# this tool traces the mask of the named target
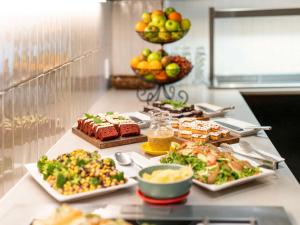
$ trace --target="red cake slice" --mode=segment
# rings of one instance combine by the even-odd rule
[[[98,125],[95,132],[95,137],[103,141],[114,139],[118,137],[119,137],[119,135],[116,129],[113,125],[109,124],[100,124],[102,125]]]
[[[131,136],[135,136],[140,135],[140,130],[139,126],[135,123],[134,122],[132,123],[120,123],[119,126],[119,132],[120,136],[124,137]]]
[[[93,120],[92,119],[88,119],[84,121],[83,125],[81,130],[85,133],[88,134],[88,133],[92,126],[93,122]]]

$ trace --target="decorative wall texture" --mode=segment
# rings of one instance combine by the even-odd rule
[[[18,10],[12,4],[1,9],[0,28],[0,124],[0,198],[25,172],[23,165],[25,163],[34,162],[52,146],[65,131],[71,127],[77,117],[88,109],[95,100],[106,88],[105,77],[105,61],[110,61],[110,43],[111,39],[110,26],[111,5],[107,3],[87,2],[67,4],[60,0],[58,4],[42,1],[39,6],[38,2],[31,10],[26,4]]]

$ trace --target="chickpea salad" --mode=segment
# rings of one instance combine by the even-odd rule
[[[89,152],[81,149],[77,149],[69,153],[63,154],[52,160],[48,159],[47,156],[43,156],[38,160],[37,165],[39,172],[43,175],[43,179],[47,181],[55,190],[64,195],[69,195],[101,189],[126,183],[128,181],[124,176],[124,172],[118,171],[115,164],[114,160],[110,158],[101,158],[97,151]]]
[[[171,163],[185,165],[190,165],[194,172],[194,178],[203,183],[221,185],[227,182],[259,174],[261,172],[259,167],[255,167],[251,165],[248,161],[239,159],[235,157],[232,153],[228,152],[224,152],[220,151],[217,147],[210,144],[200,144],[198,143],[188,142],[181,145],[177,144],[174,150],[170,152],[159,161],[162,163]]]

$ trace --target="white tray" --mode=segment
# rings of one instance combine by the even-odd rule
[[[249,127],[256,126],[258,125],[253,124],[243,121],[231,118],[215,118],[211,119],[214,121],[218,121],[226,123],[237,127],[244,128]],[[223,126],[222,124],[218,124],[221,126],[241,136],[246,136],[255,135],[262,129],[249,129],[242,131],[240,131],[234,130],[226,126]]]
[[[259,179],[267,176],[272,175],[275,173],[273,170],[266,169],[264,168],[260,168],[261,171],[262,172],[256,175],[228,182],[225,183],[220,185],[214,184],[209,184],[203,183],[195,179],[193,179],[193,183],[197,185],[206,189],[214,192],[229,188],[241,184],[252,181],[253,180]],[[257,165],[255,162],[248,159],[239,155],[236,155],[234,154],[235,157],[241,159],[249,161],[252,165],[256,166]],[[160,157],[155,157],[150,159],[150,162],[151,160],[153,164],[158,164],[161,157],[164,157],[162,156],[158,156]]]
[[[82,199],[100,195],[103,195],[107,193],[131,187],[137,184],[137,183],[134,179],[130,178],[129,178],[128,174],[132,173],[132,171],[125,171],[121,169],[119,170],[124,171],[124,173],[126,178],[128,179],[126,183],[110,187],[98,189],[96,189],[92,191],[86,192],[70,195],[63,195],[58,192],[53,188],[52,188],[48,182],[44,180],[42,175],[41,174],[38,170],[36,162],[24,165],[32,177],[34,178],[36,182],[42,186],[48,193],[49,194],[58,201],[61,202],[65,202]],[[131,170],[133,170],[133,168],[127,167]],[[118,164],[117,167],[118,169]]]

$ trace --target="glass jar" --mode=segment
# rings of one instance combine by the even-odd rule
[[[170,148],[171,143],[173,140],[174,132],[171,126],[171,117],[169,112],[165,112],[161,111],[162,112],[157,112],[152,114],[151,117],[151,124],[150,129],[148,133],[148,139],[149,147],[150,147],[152,151],[168,151]]]

